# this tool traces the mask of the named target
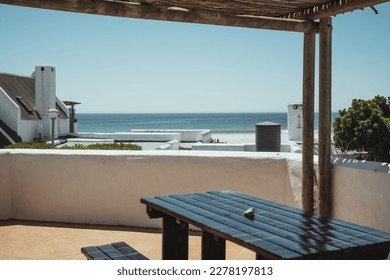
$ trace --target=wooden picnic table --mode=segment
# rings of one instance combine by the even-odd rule
[[[324,217],[317,214],[241,193],[226,191],[217,191],[142,198],[140,202],[146,204],[149,218],[163,218],[163,246],[162,259],[188,259],[188,242],[189,224],[193,225],[202,231],[202,259],[225,259],[226,247],[226,240],[236,243],[255,252],[257,259],[386,259],[389,253],[390,245],[390,234],[352,223],[337,219]],[[252,207],[255,215],[247,215],[243,213]]]

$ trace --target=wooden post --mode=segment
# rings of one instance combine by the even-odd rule
[[[319,87],[319,176],[320,174],[319,183],[319,213],[326,216],[331,216],[331,165],[330,161],[331,151],[331,71],[332,49],[332,18],[325,18],[320,20],[320,53],[319,60],[320,58]]]
[[[313,161],[314,153],[314,95],[315,73],[315,41],[316,33],[306,33],[304,34],[303,83],[303,136],[302,159],[302,206],[303,210],[310,211],[314,211],[314,197],[313,193],[314,183],[314,159]]]

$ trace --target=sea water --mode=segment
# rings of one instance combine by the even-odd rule
[[[242,133],[249,132],[254,132],[256,124],[266,121],[268,121],[280,124],[282,130],[287,130],[287,113],[280,113],[126,113],[109,114],[105,113],[77,113],[78,132],[128,132],[134,129],[156,129],[160,130],[169,129],[208,129],[215,132]],[[316,113],[314,126],[316,131],[318,128],[318,113]],[[338,115],[338,113],[332,113],[332,122]]]

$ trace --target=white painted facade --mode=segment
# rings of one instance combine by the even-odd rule
[[[0,119],[4,121],[7,125],[16,131],[17,131],[18,126],[19,122],[21,119],[21,114],[19,105],[14,102],[0,86]]]
[[[21,111],[20,106],[13,101],[1,87],[0,90],[0,119],[2,120],[21,137],[23,141],[32,141],[37,135],[38,129],[38,125],[37,121],[29,120],[22,120],[21,115]]]

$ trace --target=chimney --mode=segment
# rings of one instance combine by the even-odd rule
[[[42,119],[41,121],[42,127],[43,138],[48,140],[51,136],[51,120],[48,111],[49,109],[56,108],[56,84],[55,67],[47,65],[39,65],[35,67],[34,77],[35,75],[35,99],[36,109]],[[55,137],[58,137],[57,129],[55,129]]]

